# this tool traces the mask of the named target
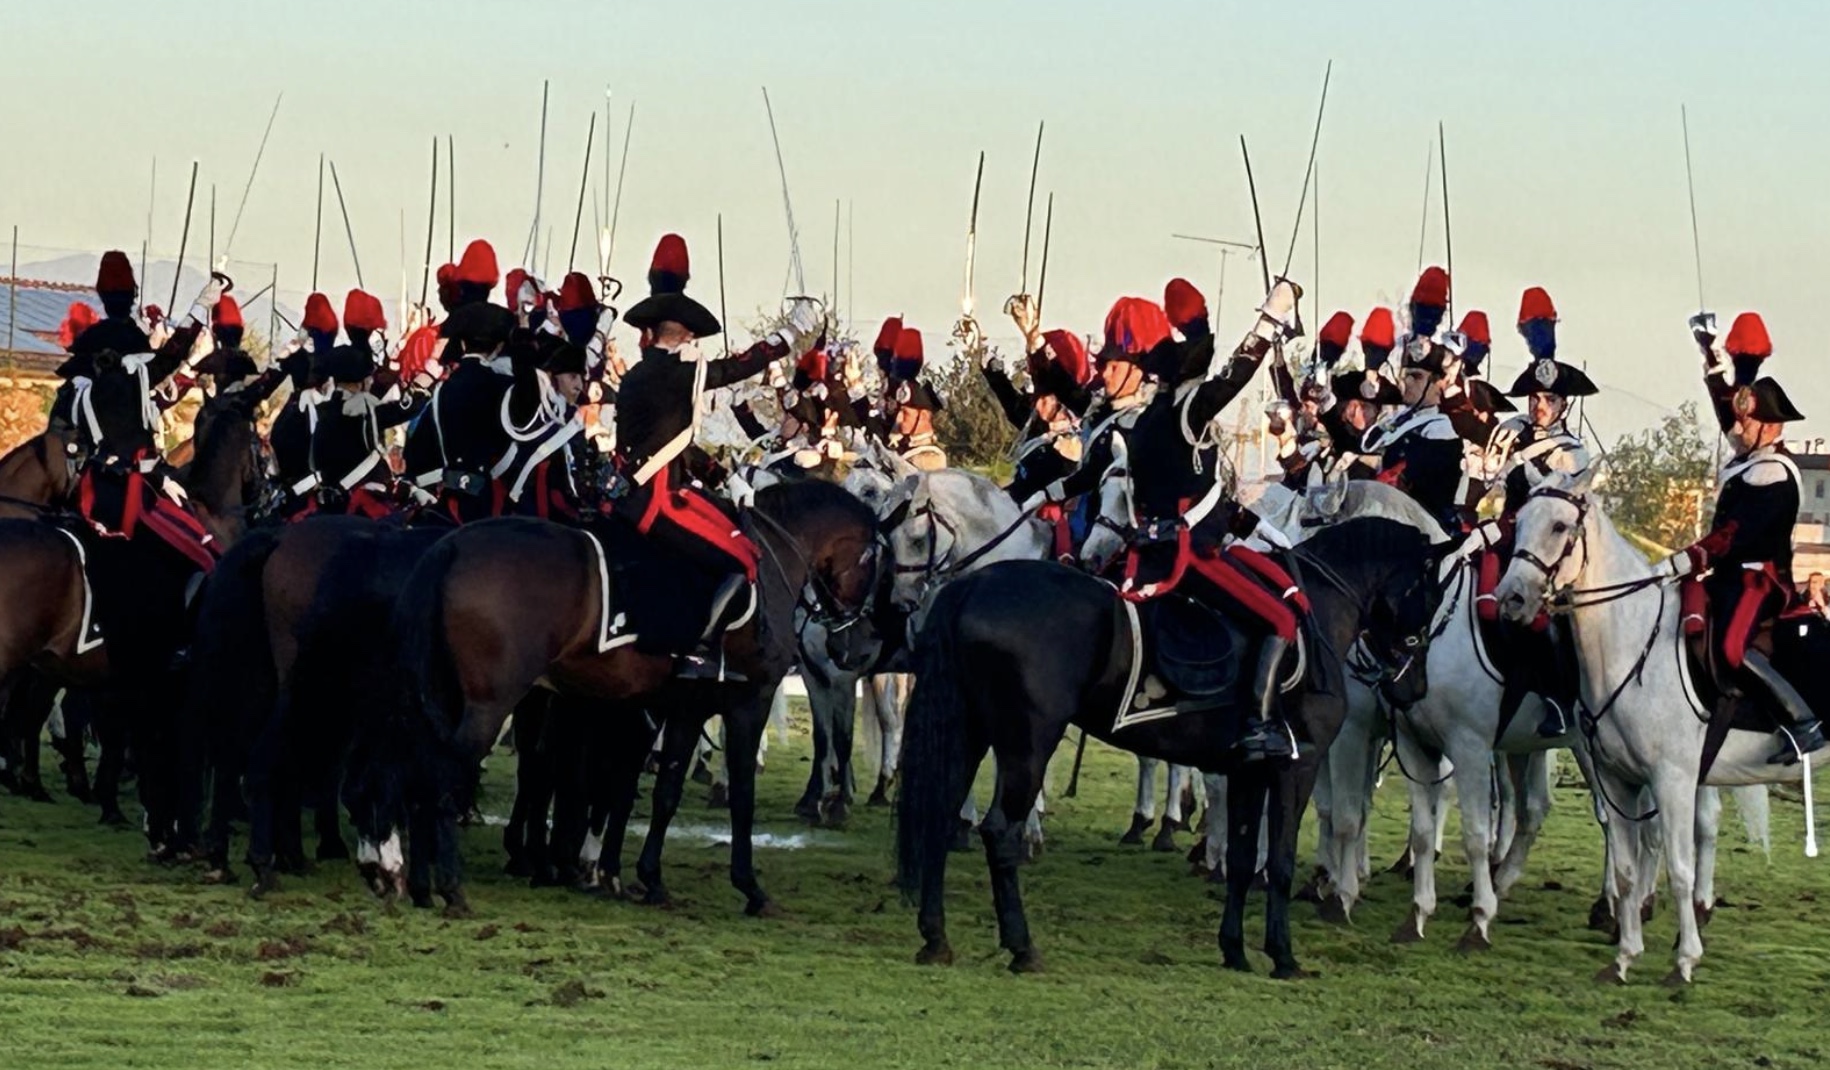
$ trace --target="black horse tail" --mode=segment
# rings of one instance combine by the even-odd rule
[[[958,645],[960,613],[973,582],[969,577],[944,587],[934,599],[914,650],[915,682],[905,719],[898,805],[898,882],[905,900],[914,900],[930,867],[942,865],[954,834],[961,779],[971,774],[965,768],[966,707]]]
[[[206,780],[212,775],[224,783],[215,796],[225,798],[244,770],[247,740],[272,709],[278,687],[266,622],[263,571],[281,539],[279,530],[258,530],[243,536],[218,562],[202,592],[197,611],[189,677],[177,728],[178,757],[177,818],[181,847],[194,847],[203,812]]]

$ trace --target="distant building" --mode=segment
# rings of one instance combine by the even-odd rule
[[[1794,573],[1801,581],[1814,571],[1830,573],[1830,445],[1822,438],[1788,443],[1798,465],[1802,479],[1799,523],[1794,531],[1795,558]]]
[[[53,380],[55,368],[65,359],[66,352],[59,340],[59,332],[73,303],[87,304],[99,317],[101,310],[92,288],[84,285],[0,277],[0,378],[6,386],[25,385],[20,382],[47,382]]]

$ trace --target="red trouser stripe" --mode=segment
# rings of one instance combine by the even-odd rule
[[[1278,637],[1288,642],[1295,640],[1297,632],[1297,617],[1288,604],[1265,589],[1261,583],[1241,571],[1240,565],[1224,556],[1196,556],[1191,561],[1194,569],[1270,626]]]
[[[1306,595],[1296,587],[1294,581],[1278,562],[1267,555],[1242,544],[1235,543],[1227,547],[1225,553],[1235,561],[1257,575],[1278,592],[1290,592],[1284,599],[1295,604],[1305,615],[1310,612],[1311,607]]]
[[[1738,669],[1742,666],[1749,639],[1759,622],[1761,610],[1773,590],[1773,580],[1766,571],[1742,570],[1742,588],[1722,637],[1722,655],[1729,668]]]

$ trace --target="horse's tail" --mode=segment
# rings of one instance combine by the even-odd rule
[[[179,714],[177,814],[181,839],[191,839],[200,827],[206,777],[233,778],[241,776],[248,729],[272,709],[278,687],[268,635],[263,586],[264,569],[280,541],[280,531],[264,530],[251,533],[230,548],[209,576],[198,607],[188,686]]]
[[[1765,783],[1731,788],[1730,792],[1742,821],[1748,841],[1761,847],[1767,858],[1771,861],[1770,798],[1768,787]]]
[[[958,640],[961,610],[972,585],[970,576],[942,589],[931,606],[915,647],[915,684],[905,716],[898,802],[898,881],[905,900],[915,898],[930,867],[943,865],[957,819],[959,781],[965,776],[965,732],[967,713]]]

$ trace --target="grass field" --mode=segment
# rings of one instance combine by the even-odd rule
[[[658,911],[556,891],[532,891],[502,876],[497,829],[473,828],[466,845],[477,917],[463,921],[377,903],[346,867],[328,867],[262,902],[141,861],[143,838],[96,827],[92,809],[0,798],[0,1068],[419,1067],[1043,1067],[1639,1067],[1822,1067],[1830,1061],[1822,1014],[1830,1002],[1830,945],[1816,900],[1830,870],[1800,857],[1798,804],[1776,803],[1774,861],[1726,831],[1719,886],[1731,905],[1716,916],[1695,987],[1675,994],[1660,987],[1676,925],[1665,911],[1649,926],[1647,957],[1630,988],[1598,988],[1589,979],[1612,953],[1583,923],[1599,877],[1599,840],[1583,796],[1563,788],[1527,879],[1503,908],[1492,952],[1466,958],[1453,950],[1461,912],[1446,903],[1424,945],[1396,948],[1386,939],[1409,903],[1406,883],[1377,875],[1351,929],[1325,926],[1299,904],[1297,950],[1317,978],[1288,984],[1220,970],[1215,945],[1217,903],[1180,857],[1115,845],[1128,816],[1133,769],[1129,758],[1093,745],[1079,798],[1054,802],[1047,855],[1024,873],[1031,919],[1049,971],[1015,978],[997,948],[981,856],[956,854],[949,876],[955,967],[916,968],[914,916],[893,890],[890,815],[862,808],[844,832],[808,831],[787,816],[806,775],[807,739],[799,735],[773,752],[761,781],[764,830],[795,844],[759,850],[762,879],[787,913],[769,921],[744,918],[724,873],[727,851],[706,837],[726,822],[693,786],[669,855],[673,909]],[[1386,783],[1374,827],[1375,858],[1388,862],[1402,845],[1403,785]],[[484,810],[507,812],[511,760],[493,760]],[[1440,884],[1451,893],[1464,877],[1451,847]],[[1057,759],[1055,784],[1065,784],[1067,752]]]

